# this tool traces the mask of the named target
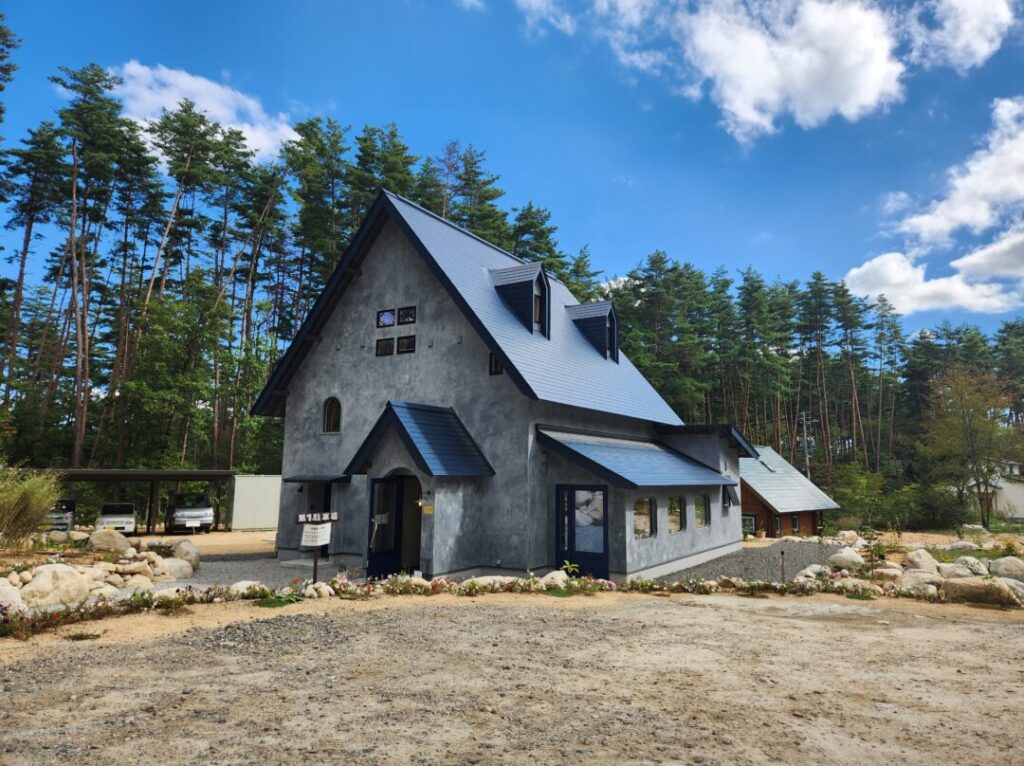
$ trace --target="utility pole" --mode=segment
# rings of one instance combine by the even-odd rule
[[[807,430],[807,412],[803,411],[801,414],[803,437],[803,441],[805,464],[805,474],[809,480],[811,478],[809,454],[809,444]]]

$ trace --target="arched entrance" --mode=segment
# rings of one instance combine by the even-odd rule
[[[371,479],[369,531],[367,562],[367,577],[383,577],[400,572],[411,573],[421,568],[422,486],[416,476],[397,470],[384,479]]]

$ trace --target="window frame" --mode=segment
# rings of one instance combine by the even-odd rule
[[[669,496],[667,503],[667,531],[669,535],[678,534],[685,531],[687,527],[686,518],[687,505],[684,496]],[[672,520],[673,508],[672,510],[673,501],[679,502],[679,507],[678,511],[679,517],[679,525],[677,529],[672,529]]]
[[[796,513],[792,514],[791,529],[792,533],[796,535],[800,534],[800,514]]]
[[[416,324],[417,320],[417,308],[416,304],[411,306],[399,307],[396,312],[396,324],[400,326],[405,325]],[[412,311],[412,319],[403,319],[402,313]]]
[[[695,528],[710,528],[712,519],[710,497],[707,493],[694,495],[695,523]],[[703,513],[699,513],[700,510],[698,501],[703,501],[704,508]]]
[[[378,338],[375,344],[375,357],[386,357],[394,355],[395,351],[395,340],[392,336],[385,338]]]
[[[657,536],[657,503],[656,498],[648,496],[639,497],[634,500],[633,519],[633,540],[639,540],[651,539]],[[647,515],[649,520],[649,533],[644,536],[637,536],[637,525],[636,521],[637,515],[637,506],[645,500],[648,505]]]
[[[321,434],[329,435],[341,434],[342,407],[339,399],[334,396],[329,396],[324,400],[321,411]],[[328,408],[333,401],[337,408],[337,429],[328,429]]]
[[[411,354],[416,352],[416,334],[410,335],[398,336],[395,345],[395,351],[396,355]],[[402,349],[402,341],[411,341],[411,348]]]
[[[397,313],[395,309],[385,309],[376,311],[376,316],[375,325],[376,329],[389,329],[395,327],[397,324]],[[390,324],[382,324],[381,321],[382,317],[387,314],[391,314],[392,320]]]

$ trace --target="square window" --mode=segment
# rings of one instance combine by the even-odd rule
[[[489,374],[493,376],[503,374],[503,366],[494,353],[489,354]]]
[[[384,338],[376,340],[376,356],[388,356],[394,353],[394,338]]]
[[[644,539],[652,537],[656,534],[655,518],[656,510],[656,505],[653,498],[640,498],[636,500],[634,507],[634,535],[635,539]]]
[[[416,335],[410,335],[408,336],[400,336],[397,340],[397,354],[403,354],[414,353],[416,349]]]
[[[695,523],[698,528],[707,527],[710,523],[710,496],[706,495],[699,495],[694,498],[695,502]]]
[[[387,310],[382,310],[377,312],[376,319],[376,328],[388,328],[394,326],[396,321],[396,315],[394,309],[389,309]]]
[[[670,497],[668,500],[668,520],[667,518],[668,531],[670,534],[679,532],[685,527],[685,509],[681,497]]]
[[[407,307],[402,307],[398,309],[397,318],[398,325],[413,324],[416,322],[417,311],[416,306],[411,306]]]

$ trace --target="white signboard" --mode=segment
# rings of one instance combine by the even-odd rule
[[[303,525],[303,531],[301,541],[301,546],[312,547],[316,547],[328,544],[330,541],[331,529],[332,525],[330,522],[321,524],[307,524]]]

